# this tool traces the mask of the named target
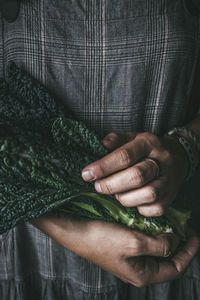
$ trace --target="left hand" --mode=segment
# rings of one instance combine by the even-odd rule
[[[113,151],[101,159],[88,165],[83,169],[82,174],[83,179],[87,181],[95,180],[95,187],[98,192],[106,194],[113,194],[123,206],[132,207],[137,206],[139,213],[145,216],[158,216],[163,215],[166,209],[175,198],[178,191],[183,183],[188,171],[188,160],[183,148],[176,140],[168,136],[160,138],[151,133],[141,133],[130,132],[121,134],[111,133],[104,138],[103,143],[107,148]],[[148,156],[155,158],[160,163],[160,174],[158,174],[158,166],[151,160],[147,159]]]
[[[179,239],[172,234],[162,234],[155,236],[148,236],[141,232],[135,231],[124,226],[107,222],[82,219],[71,216],[61,216],[57,217],[48,213],[36,219],[31,220],[32,224],[47,234],[61,245],[80,256],[91,261],[110,273],[116,276],[122,280],[138,287],[146,286],[152,283],[159,283],[179,278],[183,274],[190,263],[199,250],[200,243],[200,239],[196,237],[192,237],[183,245],[181,249],[177,249]],[[175,254],[169,256],[170,252]],[[176,248],[176,253],[173,252]]]

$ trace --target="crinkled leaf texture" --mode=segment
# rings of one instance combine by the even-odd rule
[[[108,151],[101,143],[97,135],[83,123],[75,120],[67,108],[60,102],[52,97],[41,84],[12,62],[7,71],[7,80],[0,80],[0,233],[4,232],[18,224],[40,216],[49,211],[80,216],[95,219],[120,223],[130,227],[153,235],[163,232],[178,232],[183,238],[185,234],[185,226],[188,216],[188,212],[178,215],[182,222],[177,222],[176,210],[172,209],[173,213],[168,212],[168,217],[147,218],[139,214],[136,208],[125,208],[112,196],[108,196],[96,193],[92,183],[85,183],[81,177],[81,170],[88,164],[106,155]],[[172,220],[176,218],[176,225]]]

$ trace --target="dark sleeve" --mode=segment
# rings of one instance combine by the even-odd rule
[[[14,22],[16,19],[19,13],[20,8],[20,4],[21,0],[0,0],[0,12],[6,21],[10,22]]]
[[[196,15],[200,15],[200,0],[183,0],[185,8],[190,14],[195,16]]]
[[[200,12],[200,0],[191,0],[195,3],[194,4],[199,12]]]

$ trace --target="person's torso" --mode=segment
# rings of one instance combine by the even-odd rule
[[[22,1],[19,15],[15,23],[8,23],[0,17],[0,77],[6,76],[6,67],[10,61],[15,61],[18,65],[22,66],[36,78],[42,82],[54,96],[63,100],[79,119],[83,120],[102,136],[111,131],[149,131],[160,134],[177,125],[183,124],[186,117],[194,78],[194,74],[199,52],[200,39],[199,16],[192,16],[190,11],[186,9],[182,0],[44,0],[28,0]],[[55,278],[60,289],[68,289],[67,293],[73,295],[71,286],[65,286],[65,279],[89,296],[85,299],[106,299],[106,292],[115,290],[115,294],[107,300],[118,299],[116,293],[118,280],[91,263],[71,253],[30,225],[26,224],[13,229],[1,237],[0,244],[0,285],[2,289],[2,295],[18,293],[22,295],[26,280],[30,278],[39,284],[36,277],[40,273],[41,289],[45,293],[50,293],[48,300],[54,299],[51,290],[57,286],[52,283]],[[99,293],[104,298],[90,298],[88,293]]]

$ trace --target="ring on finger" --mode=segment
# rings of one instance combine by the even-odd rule
[[[150,160],[153,164],[154,162],[155,167],[156,165],[157,171],[156,176],[157,178],[160,174],[161,169],[160,164],[160,163],[156,158],[149,156],[145,159],[148,160]]]
[[[168,258],[172,255],[172,251],[171,250],[163,257]]]

